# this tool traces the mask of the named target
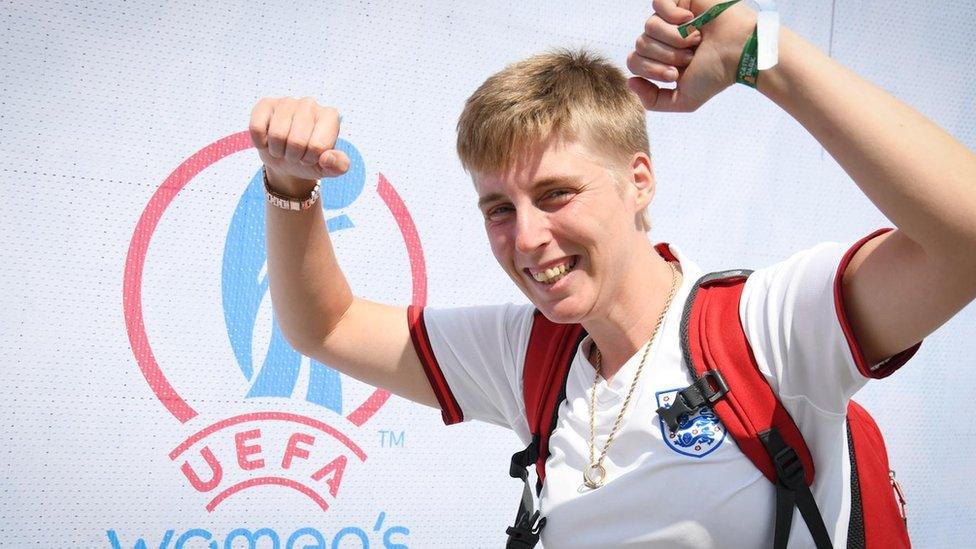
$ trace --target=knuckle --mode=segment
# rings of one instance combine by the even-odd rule
[[[283,131],[279,130],[268,131],[268,137],[269,141],[278,142],[284,142],[287,138],[287,133]]]
[[[656,80],[662,80],[663,70],[655,63],[645,60],[640,63],[639,70],[641,75]]]
[[[658,21],[660,21],[659,17],[655,15],[649,18],[645,21],[644,28],[644,33],[648,35],[653,35],[657,28]]]
[[[637,74],[636,53],[632,51],[627,57],[626,61],[626,65],[628,69]]]
[[[338,121],[340,117],[339,111],[333,107],[323,107],[322,114],[328,119],[334,121]]]
[[[312,155],[316,157],[322,154],[326,149],[325,145],[319,141],[315,141],[307,143],[307,147],[306,156]]]
[[[297,107],[299,111],[306,112],[314,112],[317,106],[317,104],[315,100],[309,97],[305,97],[297,101]]]
[[[251,111],[252,117],[258,113],[267,103],[267,98],[262,98],[255,103]]]
[[[657,75],[654,64],[645,59],[639,59],[635,61],[636,67],[635,73],[647,77],[655,78]]]
[[[655,15],[655,16],[648,20],[647,34],[652,37],[663,37],[667,32],[669,24],[663,20],[660,16]]]
[[[294,136],[287,139],[286,143],[289,150],[296,150],[294,151],[303,150],[306,146],[308,142],[303,139]]]

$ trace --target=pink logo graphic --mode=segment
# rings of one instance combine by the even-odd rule
[[[210,497],[205,507],[211,512],[229,497],[250,487],[272,485],[287,487],[306,496],[324,511],[329,508],[328,499],[336,497],[346,468],[350,461],[365,462],[367,455],[349,436],[320,419],[281,410],[269,410],[239,414],[219,419],[197,429],[167,454],[178,466],[192,488]],[[161,184],[148,202],[133,232],[125,264],[123,291],[123,305],[127,331],[134,357],[149,387],[168,412],[181,424],[193,423],[199,414],[176,390],[154,355],[145,326],[142,296],[144,270],[151,239],[168,208],[181,191],[203,170],[221,160],[252,146],[248,132],[240,132],[223,138],[203,148],[181,163]],[[413,220],[397,192],[381,172],[377,177],[376,192],[391,214],[401,236],[409,260],[412,283],[411,303],[420,306],[426,304],[426,272],[421,244]],[[378,388],[346,414],[336,417],[356,428],[363,426],[385,403],[390,394]]]

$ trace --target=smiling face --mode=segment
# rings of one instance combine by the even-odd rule
[[[606,315],[616,299],[626,295],[621,286],[633,270],[635,245],[647,239],[638,215],[653,197],[654,185],[648,157],[638,152],[627,171],[617,179],[597,154],[580,142],[552,138],[535,149],[509,170],[498,174],[475,174],[474,181],[492,250],[497,261],[531,302],[553,322],[578,323],[598,315]]]

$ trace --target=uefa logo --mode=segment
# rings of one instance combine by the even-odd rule
[[[360,429],[385,405],[390,393],[369,387],[295,351],[285,339],[275,321],[270,300],[265,243],[265,203],[260,164],[253,165],[256,155],[246,154],[252,145],[247,131],[218,140],[190,156],[158,186],[136,225],[125,262],[123,307],[130,344],[140,372],[179,435],[168,448],[167,457],[185,480],[184,490],[197,494],[198,502],[211,513],[242,492],[258,486],[292,491],[323,513],[340,495],[344,475],[367,461]],[[403,259],[386,261],[384,269],[406,285],[403,297],[415,306],[426,304],[426,272],[422,248],[411,216],[391,183],[380,172],[369,178],[362,155],[351,143],[341,139],[336,146],[350,156],[351,169],[341,177],[323,181],[321,204],[332,240],[366,234],[366,245]],[[240,183],[224,181],[220,189],[201,189],[201,173],[229,163],[248,174]],[[223,238],[223,253],[203,255],[194,246],[197,235],[201,240]],[[362,220],[343,212],[359,200],[377,205]],[[153,280],[154,268],[172,271]],[[206,208],[192,202],[206,200]],[[207,334],[223,334],[206,340]]]

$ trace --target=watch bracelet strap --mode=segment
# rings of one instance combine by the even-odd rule
[[[759,74],[758,63],[758,25],[746,41],[737,68],[735,82],[756,88]]]
[[[263,181],[267,202],[279,208],[294,211],[301,211],[311,208],[319,199],[321,192],[321,184],[317,182],[308,195],[304,197],[297,198],[278,193],[271,188],[267,173],[266,167],[262,167]]]

